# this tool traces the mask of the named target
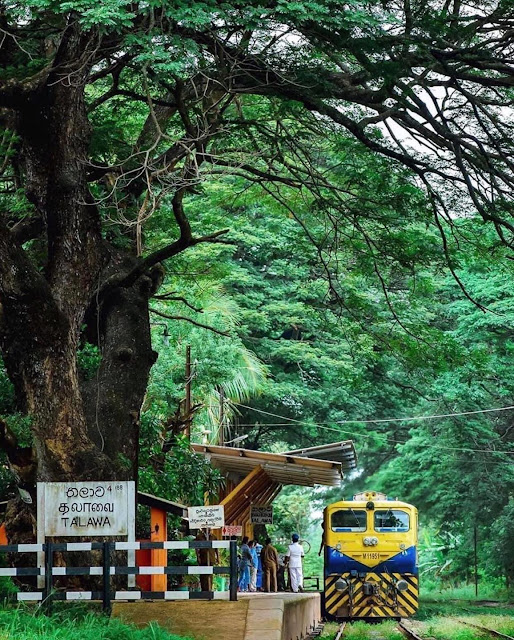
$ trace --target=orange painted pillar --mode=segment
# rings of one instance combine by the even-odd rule
[[[150,542],[163,542],[167,540],[167,515],[165,511],[153,507],[150,509],[151,529],[151,533]],[[167,566],[167,550],[163,549],[151,549],[151,556],[150,565],[154,567],[161,566]],[[151,576],[151,591],[167,591],[167,574],[162,575],[156,574]]]
[[[5,524],[1,524],[0,527],[0,544],[3,545],[7,545],[8,541],[6,533],[6,529]]]

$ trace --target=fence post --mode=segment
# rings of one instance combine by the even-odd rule
[[[52,574],[53,564],[53,543],[47,541],[44,546],[45,559],[44,563],[45,569],[45,583],[43,597],[43,603],[46,608],[50,608],[51,603],[53,578]]]
[[[230,601],[237,601],[238,577],[237,547],[237,542],[233,539],[230,543]]]
[[[111,579],[110,575],[111,561],[111,552],[112,544],[109,542],[104,542],[103,545],[103,608],[104,612],[109,613],[111,609]]]

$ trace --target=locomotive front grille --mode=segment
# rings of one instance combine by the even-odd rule
[[[328,576],[325,580],[325,612],[329,615],[339,618],[385,618],[410,617],[415,613],[418,607],[418,575],[403,573],[367,573],[365,578],[351,577],[350,573],[336,575]],[[348,588],[344,591],[336,590],[336,582],[343,577],[348,584]],[[397,580],[403,580],[408,584],[408,588],[403,591],[398,591],[395,586]]]

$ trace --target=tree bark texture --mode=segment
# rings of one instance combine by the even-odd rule
[[[14,386],[19,410],[30,416],[33,439],[31,454],[23,458],[13,443],[4,449],[21,486],[29,489],[35,498],[36,481],[136,479],[140,409],[146,390],[150,369],[157,356],[151,348],[148,300],[160,283],[160,268],[156,266],[128,286],[112,287],[100,301],[99,293],[106,279],[133,270],[135,258],[114,252],[102,237],[100,214],[90,194],[87,179],[90,130],[84,97],[87,78],[91,70],[91,50],[95,43],[92,35],[82,31],[72,20],[63,32],[51,69],[27,99],[8,112],[8,119],[20,139],[19,155],[25,190],[45,233],[46,258],[43,271],[38,268],[8,226],[0,221],[0,347],[6,369]],[[84,323],[101,349],[101,364],[94,378],[86,382],[79,380],[77,355]],[[29,507],[18,501],[7,513],[8,536],[13,542],[32,538],[34,519]]]
[[[137,479],[138,450],[140,409],[145,395],[151,368],[158,355],[152,348],[150,333],[149,300],[161,283],[163,269],[156,267],[147,275],[140,276],[132,286],[113,288],[105,297],[94,296],[87,317],[90,323],[89,333],[96,336],[103,355],[96,376],[82,385],[89,436],[99,450],[105,454],[118,467],[117,479]],[[107,279],[114,273],[129,272],[134,267],[135,259],[113,253],[108,267],[102,275]]]

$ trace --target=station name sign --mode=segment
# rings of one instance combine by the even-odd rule
[[[38,513],[38,519],[44,518],[44,536],[127,536],[129,532],[129,515],[133,510],[129,504],[129,500],[134,498],[134,481],[118,481],[116,482],[73,482],[38,483],[38,505],[43,505],[43,513]]]
[[[212,505],[208,506],[188,507],[188,513],[189,525],[190,529],[213,528],[220,528],[224,526],[224,505]]]
[[[251,505],[250,514],[250,522],[254,524],[273,524],[273,507],[271,506]]]

